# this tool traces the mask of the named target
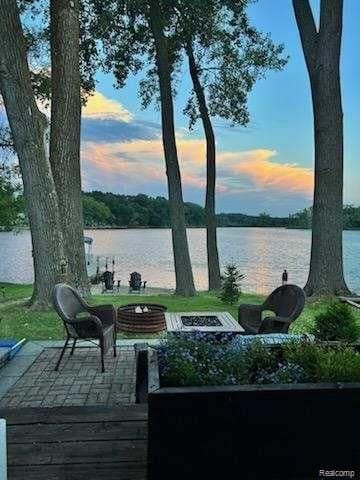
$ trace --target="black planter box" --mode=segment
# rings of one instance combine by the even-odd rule
[[[311,384],[259,386],[160,388],[156,352],[149,349],[147,360],[147,378],[149,414],[148,461],[148,480],[203,480],[245,480],[250,479],[283,480],[314,480],[320,478],[360,478],[360,384]]]

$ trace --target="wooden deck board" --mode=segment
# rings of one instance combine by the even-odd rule
[[[89,464],[47,465],[45,469],[43,466],[9,467],[8,474],[8,480],[85,480],[94,479],[123,480],[145,480],[145,464],[135,463],[125,463],[119,462],[111,464]]]
[[[109,422],[114,421],[120,421],[147,420],[147,407],[143,405],[120,406],[122,407],[100,406],[63,407],[47,408],[27,408],[17,409],[13,408],[5,409],[0,409],[0,418],[6,418],[8,425],[14,425],[40,423],[47,423],[51,424],[58,423],[83,423],[103,421]]]
[[[147,449],[147,410],[145,406],[137,405],[131,405],[124,407],[70,407],[47,409],[43,408],[11,409],[0,409],[0,416],[7,420],[8,480],[28,479],[49,480],[115,479],[128,480],[145,480]]]
[[[66,441],[70,438],[74,441],[80,441],[103,440],[137,440],[141,439],[146,440],[147,429],[147,425],[145,421],[129,421],[125,422],[106,422],[84,423],[45,424],[43,423],[18,425],[8,425],[7,430],[7,442],[14,443],[50,442],[55,438],[59,441]]]
[[[23,443],[10,444],[8,447],[8,464],[16,466],[57,464],[88,463],[112,463],[118,459],[122,459],[127,462],[138,462],[143,460],[146,452],[146,442],[142,440],[123,440],[119,441],[102,441],[70,442],[64,441],[58,442],[54,441],[50,443],[45,442]]]

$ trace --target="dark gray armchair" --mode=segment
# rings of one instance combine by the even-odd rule
[[[290,325],[301,313],[305,304],[305,292],[298,286],[289,284],[279,287],[272,292],[262,305],[257,305],[243,304],[239,306],[238,313],[238,319],[240,324],[244,329],[246,334],[277,333],[287,333]],[[273,312],[276,316],[268,316],[262,319],[262,312],[269,311]]]
[[[55,310],[63,321],[67,336],[66,340],[55,368],[57,372],[70,339],[73,339],[70,355],[73,355],[77,340],[98,340],[101,351],[101,358],[102,372],[105,372],[104,363],[104,355],[111,347],[115,358],[116,354],[116,311],[113,305],[89,306],[76,290],[65,284],[58,284],[54,287],[53,296],[53,302]]]
[[[130,274],[129,287],[129,293],[136,292],[140,293],[142,288],[145,292],[147,281],[142,282],[141,275],[141,274],[137,272],[133,272]]]

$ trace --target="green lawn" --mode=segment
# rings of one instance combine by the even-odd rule
[[[38,340],[59,339],[63,338],[63,328],[60,320],[52,310],[41,311],[28,309],[25,305],[25,299],[31,296],[31,286],[23,285],[0,284],[5,286],[7,293],[6,301],[24,299],[24,302],[0,306],[0,338],[11,338],[18,339],[22,338]],[[201,293],[192,299],[167,295],[148,296],[128,295],[95,295],[88,301],[93,304],[111,303],[117,306],[129,303],[144,302],[159,303],[167,306],[169,311],[228,311],[237,319],[237,307],[224,304],[216,297],[205,293]],[[325,308],[326,301],[308,302],[303,313],[292,326],[292,331],[296,333],[307,332],[315,315]],[[263,299],[259,295],[243,293],[240,299],[240,303],[260,303]],[[136,338],[136,334],[119,334],[119,337]],[[360,312],[355,311],[357,317],[360,324]],[[143,333],[137,336],[144,337]]]
[[[15,300],[18,300],[31,297],[33,288],[32,285],[24,284],[18,284],[6,283],[0,282],[0,304],[3,303]]]

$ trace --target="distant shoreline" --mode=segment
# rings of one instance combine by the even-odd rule
[[[137,227],[131,226],[85,226],[84,229],[89,230],[147,230],[151,230],[155,229],[162,230],[168,230],[172,228],[169,226],[163,226],[159,227],[155,226],[135,226]],[[243,225],[237,226],[219,226],[216,228],[274,228],[278,228],[285,229],[288,227],[267,226]],[[203,229],[207,227],[204,225],[202,226],[187,226],[186,229]]]
[[[168,230],[172,228],[169,226],[105,226],[84,226],[84,230]],[[228,226],[218,226],[217,228],[261,228],[274,229],[297,230],[307,230],[311,231],[311,228],[300,227],[292,226],[279,226],[251,225],[230,225]],[[22,227],[18,227],[11,232],[29,231],[31,229],[27,226]],[[202,226],[187,226],[186,229],[204,229],[207,227],[204,225]],[[344,228],[343,231],[360,231],[360,228],[354,228]],[[0,225],[0,233],[7,233],[12,231],[3,229]]]
[[[169,226],[92,226],[86,225],[88,226],[84,226],[84,230],[155,230],[169,230],[172,228]],[[283,229],[289,229],[289,227],[283,226],[271,226],[249,225],[241,225],[235,226],[219,226],[216,228],[260,228]],[[27,225],[22,227],[18,227],[13,230],[13,232],[26,231],[30,231],[30,229]],[[204,229],[207,227],[204,225],[202,226],[186,226],[187,229]],[[0,233],[2,232],[6,233],[11,231],[3,229],[0,225]],[[293,229],[304,229],[302,228],[290,228]]]

